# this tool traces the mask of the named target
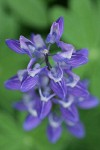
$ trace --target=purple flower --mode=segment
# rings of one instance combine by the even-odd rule
[[[53,23],[51,27],[50,32],[47,37],[46,40],[47,43],[52,43],[52,44],[59,41],[62,35],[63,31],[64,22],[63,17],[60,17],[57,21]]]
[[[38,85],[39,80],[39,76],[40,72],[45,68],[40,68],[40,65],[38,63],[34,64],[36,60],[33,58],[32,58],[29,63],[27,69],[18,71],[17,74],[5,82],[6,89],[7,88],[13,90],[21,90],[22,92],[26,92],[30,90],[36,86],[37,85]]]
[[[35,57],[42,57],[43,55],[41,51],[47,48],[46,47],[46,46],[43,40],[40,35],[36,35],[32,34],[31,39],[32,40],[29,40],[23,36],[20,36],[19,40],[7,39],[6,42],[7,46],[11,49],[17,53],[21,54],[25,54],[30,55],[28,56],[32,58],[35,54]]]
[[[60,138],[62,131],[61,125],[62,123],[62,118],[54,114],[50,114],[49,117],[49,124],[47,128],[47,136],[50,142],[54,143]]]
[[[82,65],[88,62],[88,50],[84,48],[85,49],[76,50],[74,46],[68,43],[61,41],[61,37],[63,33],[63,28],[64,24],[63,17],[59,17],[51,26],[50,32],[47,36],[45,43],[40,34],[36,34],[38,35],[32,34],[30,40],[24,37],[25,36],[20,36],[19,40],[6,39],[6,44],[10,48],[17,53],[22,54],[26,54],[31,58],[26,69],[20,70],[12,77],[5,82],[5,88],[12,90],[20,90],[23,94],[23,99],[13,104],[14,108],[20,111],[25,111],[28,113],[23,124],[23,128],[27,131],[37,127],[47,117],[49,121],[47,128],[47,137],[50,142],[54,143],[60,138],[62,131],[62,124],[64,123],[66,126],[68,131],[77,138],[81,138],[85,136],[85,130],[83,125],[81,122],[79,113],[78,108],[89,109],[97,106],[99,103],[98,99],[90,94],[88,90],[88,84],[87,80],[81,81],[79,76],[74,73],[73,69]],[[52,55],[50,49],[51,45],[55,43],[55,44],[62,50]]]
[[[62,63],[60,62],[65,62],[65,67],[67,63],[68,67],[69,66],[74,68],[79,67],[79,66],[84,64],[88,62],[88,50],[87,49],[83,49],[75,51],[72,52],[73,48],[70,52],[70,54],[68,51],[64,52],[60,52],[59,54],[59,51],[57,55],[56,53],[53,57],[54,61],[58,62]]]
[[[50,100],[46,102],[47,101],[42,101],[41,98],[42,97],[40,97],[35,94],[34,95],[32,90],[30,93],[24,94],[23,99],[13,104],[13,107],[18,110],[21,111],[26,111],[28,112],[28,116],[27,116],[23,125],[24,129],[26,130],[30,130],[38,126],[44,118],[48,115],[50,111],[52,106],[52,102]]]

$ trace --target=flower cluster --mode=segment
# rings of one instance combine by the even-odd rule
[[[80,66],[88,62],[88,49],[75,50],[74,46],[70,44],[64,43],[61,38],[63,31],[64,21],[62,16],[58,20],[53,23],[51,27],[50,32],[47,37],[45,43],[39,34],[32,34],[30,40],[24,37],[25,36],[20,36],[19,40],[7,39],[6,42],[9,48],[10,48],[17,53],[22,54],[26,54],[30,57],[30,61],[28,64],[27,69],[17,71],[17,74],[5,82],[5,87],[12,90],[19,90],[24,93],[22,100],[13,104],[14,108],[20,111],[27,111],[28,115],[25,120],[23,126],[24,130],[30,130],[38,126],[44,119],[44,118],[48,118],[47,135],[50,142],[54,143],[60,138],[62,130],[62,123],[65,123],[68,131],[72,134],[78,138],[82,138],[85,134],[84,127],[80,120],[78,111],[78,107],[83,109],[87,109],[95,107],[99,104],[98,99],[91,95],[88,90],[88,81],[86,80],[81,81],[79,76],[75,74],[72,69]],[[56,53],[50,53],[50,48],[52,44],[56,44],[60,51]],[[49,61],[52,60],[52,62]]]

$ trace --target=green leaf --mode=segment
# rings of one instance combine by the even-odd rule
[[[34,26],[39,28],[39,27],[43,28],[47,26],[47,12],[46,3],[42,2],[44,1],[38,0],[7,0],[8,4],[15,14],[15,16],[26,24],[32,26],[32,27]]]

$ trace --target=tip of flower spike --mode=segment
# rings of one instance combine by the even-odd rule
[[[64,24],[64,20],[63,16],[61,16],[57,19],[56,23],[57,21],[58,23],[62,22],[62,24]]]
[[[62,16],[60,17],[54,22],[53,23],[51,26],[50,32],[47,36],[46,41],[46,43],[51,43],[52,44],[56,42],[57,43],[58,43],[63,33],[64,24],[64,20]]]

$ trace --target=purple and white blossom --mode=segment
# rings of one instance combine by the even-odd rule
[[[49,34],[47,35],[46,42],[42,39],[41,35],[37,34],[38,35],[32,34],[30,40],[24,37],[25,36],[20,36],[19,40],[7,39],[6,43],[8,47],[17,53],[22,54],[27,54],[30,58],[29,62],[26,69],[20,70],[12,77],[5,82],[5,88],[12,90],[18,90],[23,92],[23,96],[22,100],[14,103],[13,106],[16,109],[20,111],[27,111],[27,116],[23,124],[23,128],[28,131],[33,129],[40,125],[42,121],[46,118],[48,118],[47,135],[49,141],[54,143],[60,138],[62,131],[62,124],[64,124],[69,132],[73,135],[78,138],[83,138],[85,135],[85,131],[84,126],[80,120],[78,108],[89,109],[97,106],[99,103],[98,99],[90,94],[88,90],[88,82],[85,80],[81,81],[79,76],[74,73],[73,69],[82,65],[88,62],[88,50],[85,48],[78,50],[71,44],[61,41],[61,37],[63,33],[64,21],[63,17],[59,17],[52,25]],[[51,55],[50,46],[55,43],[57,47],[62,50],[58,52]],[[53,62],[52,64],[50,60],[52,58]]]

